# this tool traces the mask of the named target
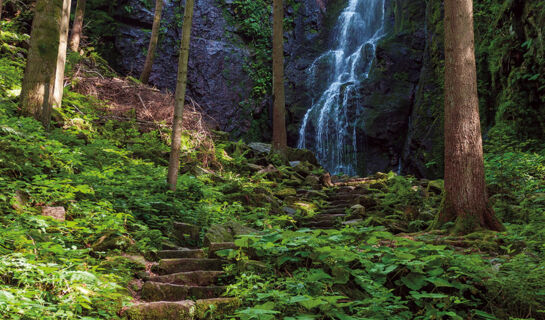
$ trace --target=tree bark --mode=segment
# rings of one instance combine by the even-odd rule
[[[63,14],[63,7],[66,1],[60,0],[38,0],[35,7],[35,14],[32,25],[29,51],[22,86],[20,101],[21,112],[23,115],[32,116],[43,123],[46,128],[49,126],[53,101],[53,96],[55,85],[56,74],[61,34],[61,29]]]
[[[3,5],[3,0],[0,0],[0,21],[2,17]]]
[[[55,84],[53,98],[53,108],[60,108],[62,103],[63,92],[64,86],[64,76],[68,43],[69,24],[70,20],[71,0],[63,0],[63,8],[60,27],[60,37],[58,55],[57,59],[56,74]]]
[[[82,33],[83,29],[83,24],[86,4],[86,0],[77,0],[76,10],[70,40],[70,47],[73,52],[78,52]]]
[[[175,191],[177,183],[180,162],[181,144],[182,128],[183,112],[185,100],[185,95],[187,83],[188,64],[190,40],[194,5],[194,0],[186,0],[184,14],[180,52],[178,65],[177,88],[176,86],[175,103],[172,136],[171,151],[170,155],[167,180],[170,190]]]
[[[469,233],[482,228],[494,230],[503,230],[501,223],[496,219],[493,211],[488,205],[488,199],[485,182],[483,153],[478,100],[474,44],[473,5],[472,0],[445,0],[445,19],[444,23],[445,33],[445,189],[446,193],[444,206],[438,218],[439,225],[452,221],[456,222],[454,231],[458,233]]]
[[[283,153],[287,147],[287,137],[285,121],[285,104],[284,71],[283,29],[283,0],[273,0],[273,97],[274,101],[273,112],[273,131],[272,146],[275,151]]]
[[[159,35],[159,31],[161,19],[163,6],[163,0],[156,0],[154,19],[153,23],[151,36],[148,50],[147,55],[142,73],[140,77],[140,81],[144,83],[148,83],[150,74],[152,70],[153,62],[155,57],[156,51]]]

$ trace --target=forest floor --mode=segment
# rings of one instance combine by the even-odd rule
[[[319,166],[311,153],[290,148],[288,163],[268,153],[269,145],[229,141],[227,134],[213,130],[214,124],[199,114],[196,103],[186,113],[181,174],[176,192],[168,191],[165,181],[168,158],[172,96],[142,85],[131,78],[121,79],[94,53],[68,56],[67,83],[62,107],[55,112],[55,125],[47,132],[35,120],[18,116],[17,101],[25,60],[24,35],[2,29],[0,39],[0,313],[3,319],[118,319],[126,316],[135,296],[141,300],[145,282],[162,283],[161,273],[204,271],[223,272],[214,286],[221,286],[227,297],[237,298],[225,310],[212,303],[192,317],[248,320],[301,319],[545,319],[545,153],[487,151],[486,159],[487,181],[494,209],[508,229],[502,233],[483,231],[461,237],[449,234],[448,225],[442,230],[429,230],[440,209],[444,191],[442,182],[380,172],[367,178],[331,177]],[[210,298],[209,293],[190,288],[170,276],[166,281],[184,294],[177,298]],[[210,259],[221,264],[195,270],[177,269],[179,265],[190,265],[188,259]],[[185,247],[209,247],[219,243],[229,243],[227,250],[181,250]],[[51,207],[64,209],[64,219],[59,220],[42,214]],[[198,232],[180,231],[182,224],[199,226]],[[175,269],[162,271],[162,266],[173,264]],[[498,150],[497,146],[486,146],[486,150]]]

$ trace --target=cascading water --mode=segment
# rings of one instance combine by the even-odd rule
[[[385,14],[385,0],[349,0],[348,6],[341,13],[333,32],[333,44],[329,50],[317,58],[308,69],[308,86],[311,91],[317,90],[316,99],[305,115],[300,129],[298,147],[310,149],[315,152],[320,163],[333,174],[343,173],[352,175],[356,174],[358,163],[358,142],[356,134],[356,127],[349,115],[359,117],[360,111],[353,101],[361,82],[367,78],[375,55],[376,44],[383,35]]]

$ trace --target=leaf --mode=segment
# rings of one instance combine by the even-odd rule
[[[310,298],[309,296],[309,299],[305,301],[297,302],[308,310],[317,307],[324,304],[327,304],[327,302],[317,298]]]
[[[446,298],[449,296],[444,294],[438,293],[432,293],[424,292],[422,293],[414,291],[412,291],[410,292],[413,297],[417,299],[429,298],[434,299]]]
[[[411,272],[406,276],[402,278],[401,279],[402,283],[406,285],[409,288],[416,291],[419,290],[426,285],[426,280],[427,280],[425,276],[421,274]]]
[[[425,280],[433,284],[437,287],[454,287],[450,282],[444,279],[440,278],[429,278]]]
[[[332,277],[321,269],[314,269],[310,270],[310,275],[308,275],[307,280],[311,282],[316,282],[324,280],[328,280],[332,279]]]
[[[495,319],[493,320],[497,319],[496,317],[483,311],[478,310],[474,310],[472,311],[475,316],[477,316],[481,317],[485,319],[491,319],[489,320]]]

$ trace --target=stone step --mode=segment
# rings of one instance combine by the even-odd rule
[[[345,214],[346,212],[346,208],[348,207],[344,207],[338,206],[339,207],[329,208],[322,210],[321,211],[320,215],[330,215]]]
[[[149,278],[149,281],[162,283],[166,283],[182,285],[186,285],[203,286],[215,284],[220,276],[225,273],[222,271],[192,271],[190,272],[183,272],[165,275],[152,277]]]
[[[124,314],[129,320],[199,320],[222,319],[221,315],[227,315],[232,313],[237,309],[240,304],[240,300],[235,298],[213,298],[211,299],[200,299],[196,301],[187,300],[177,301],[162,301],[156,302],[138,303],[130,306],[125,309]],[[212,314],[206,312],[211,308],[215,309]]]
[[[335,228],[338,224],[336,221],[332,220],[326,220],[322,221],[310,221],[302,222],[300,223],[301,227],[313,228],[324,229],[330,229]]]
[[[332,209],[343,209],[343,210],[351,207],[352,205],[348,202],[342,202],[342,203],[334,205],[330,204],[330,205],[324,208],[325,210]]]
[[[220,258],[216,253],[219,251],[223,250],[232,249],[239,249],[239,247],[233,242],[219,242],[215,243],[210,243],[209,248],[209,258]]]
[[[227,263],[226,261],[218,259],[194,258],[182,258],[178,259],[164,259],[160,260],[158,264],[153,267],[151,270],[161,275],[171,274],[175,273],[195,271],[203,270],[208,271],[223,271],[223,265]]]
[[[330,202],[331,201],[342,200],[353,200],[358,198],[363,195],[360,193],[338,193],[340,194],[335,194],[329,197]]]
[[[205,256],[204,251],[201,249],[194,249],[182,248],[184,249],[176,250],[164,250],[157,252],[157,254],[158,258],[163,259],[187,258],[204,258]]]
[[[123,311],[128,320],[156,320],[160,319],[165,320],[193,320],[195,313],[195,301],[186,300],[184,301],[177,301],[173,302],[169,301],[163,301],[147,303],[139,303],[129,306]]]
[[[350,220],[342,222],[343,225],[356,225],[361,223],[365,220],[361,219],[354,219]]]
[[[146,301],[178,301],[188,299],[204,299],[218,297],[225,292],[225,287],[221,286],[193,286],[172,284],[148,281],[143,286],[141,292],[141,298]]]
[[[329,207],[337,207],[344,206],[349,207],[353,205],[358,203],[358,201],[354,199],[350,199],[352,200],[337,200],[329,201]]]
[[[241,300],[237,298],[233,298],[221,297],[223,298],[200,299],[195,302],[196,306],[195,319],[203,320],[220,319],[225,319],[229,318],[228,315],[232,314],[241,304]],[[211,309],[214,311],[206,313],[206,312]]]
[[[347,215],[343,213],[341,214],[319,214],[314,216],[306,221],[311,222],[330,221],[334,221],[347,217]]]

